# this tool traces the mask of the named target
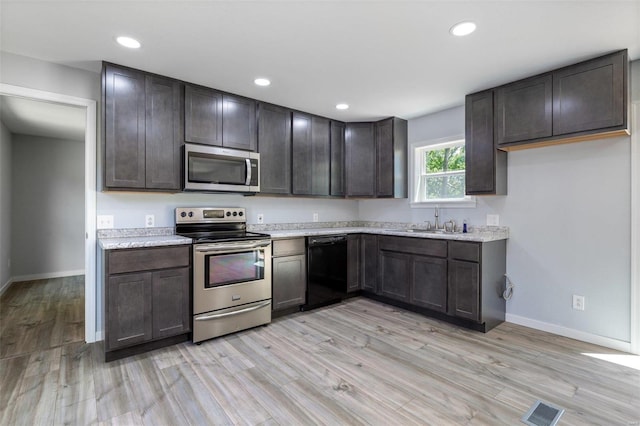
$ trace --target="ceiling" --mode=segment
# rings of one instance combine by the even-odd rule
[[[99,72],[101,59],[345,121],[372,120],[394,115],[406,119],[464,104],[464,95],[620,49],[628,48],[631,60],[640,58],[640,1],[401,1],[188,1],[115,1],[0,0],[0,47],[4,51]],[[479,29],[469,36],[460,38],[448,34],[451,25],[464,20],[475,20]],[[128,50],[117,45],[113,39],[120,34],[137,38],[143,44],[139,50]],[[273,83],[268,87],[256,87],[252,81],[257,77],[268,77]],[[335,110],[335,104],[347,102],[352,107],[345,111]]]
[[[86,112],[84,108],[10,96],[0,96],[0,122],[1,120],[11,133],[85,142]]]

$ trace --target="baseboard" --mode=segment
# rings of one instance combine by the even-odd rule
[[[81,269],[77,270],[63,271],[37,274],[26,275],[16,276],[11,278],[11,282],[17,282],[38,280],[65,277],[71,276],[84,275],[85,273],[85,269]]]
[[[13,278],[9,278],[7,282],[0,288],[0,295],[2,295],[9,287],[13,282],[14,281]]]
[[[520,325],[558,335],[593,344],[625,352],[631,352],[631,343],[585,332],[541,321],[507,313],[505,318],[506,322]]]

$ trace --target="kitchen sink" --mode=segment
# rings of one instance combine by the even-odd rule
[[[415,228],[411,228],[407,229],[391,229],[388,231],[396,232],[417,233],[424,233],[439,234],[443,234],[446,232],[443,230],[431,230]]]

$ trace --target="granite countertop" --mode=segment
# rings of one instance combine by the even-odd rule
[[[484,227],[476,229],[469,233],[443,233],[421,232],[409,232],[404,228],[394,228],[358,227],[334,227],[330,228],[310,228],[267,230],[262,231],[268,233],[273,239],[323,235],[347,234],[364,233],[371,234],[433,239],[439,239],[480,242],[487,242],[508,239],[508,228],[502,227]]]
[[[127,229],[120,229],[98,230],[98,242],[101,248],[107,250],[135,248],[192,244],[192,239],[173,234],[174,228],[129,228]]]
[[[316,223],[301,223],[262,225],[248,225],[249,231],[269,234],[274,239],[327,235],[364,233],[369,234],[398,236],[416,238],[485,242],[508,239],[510,230],[506,227],[473,227],[470,233],[446,233],[412,232],[406,230],[419,227],[406,223],[396,223],[334,222]],[[98,230],[98,243],[102,249],[109,250],[192,244],[192,239],[173,234],[175,228],[132,228],[128,229]]]

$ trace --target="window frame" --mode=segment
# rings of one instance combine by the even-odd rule
[[[465,135],[456,135],[448,137],[411,143],[409,152],[410,202],[411,208],[431,208],[436,207],[459,208],[476,208],[476,197],[467,195],[462,198],[452,199],[418,200],[418,191],[422,177],[423,158],[422,155],[417,155],[418,152],[423,152],[425,149],[430,150],[442,149],[464,143],[465,139]],[[466,163],[465,165],[465,174],[466,172]]]

